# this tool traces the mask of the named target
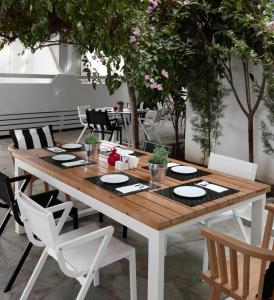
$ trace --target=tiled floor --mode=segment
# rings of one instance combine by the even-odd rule
[[[191,227],[184,232],[177,233],[170,236],[168,244],[168,254],[166,258],[165,275],[165,300],[200,300],[208,298],[209,289],[207,285],[200,282],[200,278],[202,269],[203,241],[199,233],[199,229],[195,227]],[[27,239],[25,235],[19,236],[14,232],[14,224],[11,220],[0,240],[0,300],[18,300],[37,262],[42,250],[34,247],[31,252],[28,258],[12,289],[9,293],[4,294],[3,290],[8,279],[17,263],[22,252],[27,243]],[[77,281],[64,276],[56,263],[49,258],[30,296],[30,300],[40,299],[49,300],[66,300],[75,299],[80,287]],[[126,261],[122,261],[101,269],[100,278],[101,283],[99,287],[91,287],[86,298],[87,299],[106,300],[129,300],[128,266]],[[146,299],[147,289],[147,240],[130,230],[126,242],[136,248],[137,260],[137,277],[138,299],[142,300]],[[12,176],[12,166],[7,149],[7,145],[12,142],[8,139],[0,139],[0,170]],[[232,222],[224,222],[221,226],[223,230],[237,237],[238,233],[236,225]],[[106,218],[104,225],[112,224],[115,228],[115,236],[121,238],[122,226]],[[98,216],[94,215],[80,220],[80,227],[98,220]],[[70,132],[59,133],[55,136],[63,137],[61,136],[69,137],[73,142],[79,131],[72,131]],[[6,211],[0,208],[0,221]],[[71,230],[71,224],[66,224],[66,230]],[[38,184],[37,191],[40,188]]]

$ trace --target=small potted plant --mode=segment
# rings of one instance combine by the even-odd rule
[[[99,150],[99,141],[97,137],[92,133],[88,133],[90,134],[86,134],[84,137],[85,148],[86,154],[87,159],[89,159],[91,155],[92,157],[93,158],[98,158]]]
[[[149,157],[148,162],[150,173],[150,178],[151,182],[163,182],[164,180],[167,168],[168,161],[168,157],[169,153],[168,152],[164,147],[158,146],[153,150],[153,154]]]
[[[118,110],[119,112],[123,112],[124,102],[123,101],[119,101],[117,102]]]

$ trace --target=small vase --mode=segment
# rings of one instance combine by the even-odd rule
[[[92,153],[91,155],[93,159],[98,159],[99,157],[99,152],[100,150],[99,143],[97,144],[92,145]]]
[[[150,180],[152,183],[155,182],[162,183],[164,182],[167,168],[167,164],[156,164],[148,163],[149,167],[150,175]]]

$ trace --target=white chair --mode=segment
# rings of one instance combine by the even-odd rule
[[[89,109],[90,111],[91,107],[90,105],[85,105],[87,106],[79,106],[77,107],[78,111],[78,115],[80,122],[84,127],[81,133],[76,142],[76,143],[80,143],[79,142],[81,139],[84,133],[88,127],[87,121],[86,118],[86,110]]]
[[[255,180],[258,165],[257,164],[225,156],[213,153],[211,153],[209,159],[208,168],[217,171],[224,173],[251,180]],[[245,211],[250,209],[250,204],[248,208],[246,205],[243,209],[229,211],[225,213],[219,214],[205,221],[205,225],[210,228],[214,224],[221,222],[228,219],[234,218],[238,224],[245,241],[248,243],[250,242],[250,238],[249,238],[242,221],[241,214]],[[206,272],[208,269],[208,256],[207,249],[205,241],[204,247],[203,272]]]
[[[158,134],[156,128],[160,126],[162,119],[162,110],[150,110],[146,112],[145,118],[139,118],[139,123],[144,132],[145,136],[146,136],[147,140],[151,141],[152,139],[150,134],[153,130],[156,139],[158,143],[162,143]]]
[[[36,203],[23,193],[19,191],[17,199],[21,213],[21,218],[24,224],[27,235],[29,239],[34,245],[45,248],[33,273],[20,299],[25,300],[27,299],[48,256],[53,257],[58,263],[64,274],[68,276],[76,279],[80,282],[81,288],[76,300],[81,300],[85,298],[90,285],[93,280],[96,287],[99,283],[99,276],[98,269],[124,258],[129,259],[130,275],[130,300],[136,300],[136,282],[135,249],[123,243],[112,237],[114,229],[110,226],[100,229],[94,224],[66,233],[60,234],[62,228],[72,207],[72,202],[68,202],[48,208],[44,208]],[[57,225],[54,223],[53,212],[63,211],[62,215]]]

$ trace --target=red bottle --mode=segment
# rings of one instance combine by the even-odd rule
[[[115,164],[115,162],[120,160],[120,155],[118,154],[116,149],[114,147],[111,151],[111,152],[108,157],[108,162],[109,164],[114,166]]]

